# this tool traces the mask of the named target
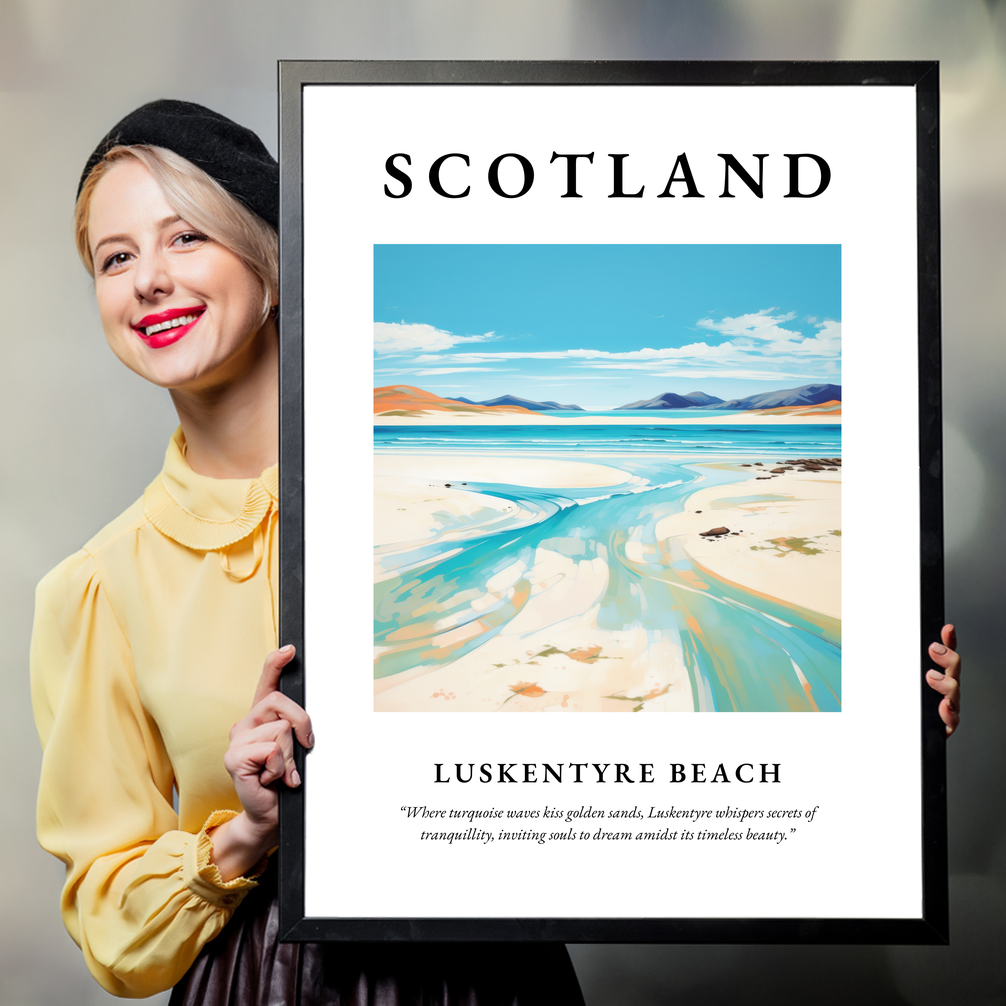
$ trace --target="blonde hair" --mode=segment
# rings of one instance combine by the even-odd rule
[[[220,184],[192,162],[168,149],[155,146],[135,145],[112,147],[88,174],[76,202],[74,224],[76,245],[79,257],[93,279],[95,271],[88,239],[90,201],[98,182],[117,161],[132,158],[143,164],[150,172],[162,190],[169,205],[181,218],[239,257],[259,279],[263,288],[263,324],[278,298],[278,236],[275,229],[224,189]]]

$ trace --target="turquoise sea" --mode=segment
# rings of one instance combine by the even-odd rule
[[[841,428],[840,424],[747,425],[641,423],[637,425],[564,424],[463,426],[456,425],[374,426],[375,451],[416,451],[422,453],[487,452],[577,455],[589,453],[624,454],[668,454],[709,458],[740,456],[758,457],[785,453],[788,457],[841,456]],[[579,417],[581,413],[552,413]]]

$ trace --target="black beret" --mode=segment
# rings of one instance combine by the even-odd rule
[[[198,166],[247,207],[274,227],[278,227],[279,211],[279,166],[255,133],[228,118],[198,104],[174,99],[161,99],[144,105],[127,115],[109,131],[89,158],[80,179],[78,196],[89,173],[113,146],[147,145],[167,148]]]

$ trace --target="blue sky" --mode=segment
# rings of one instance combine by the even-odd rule
[[[681,394],[700,391],[725,399],[811,383],[841,383],[841,262],[839,245],[376,245],[374,251],[374,385],[411,384],[444,396],[483,400],[507,393],[538,401],[552,400],[589,409],[612,408],[669,391]]]

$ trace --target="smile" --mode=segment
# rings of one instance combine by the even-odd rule
[[[131,327],[152,348],[161,348],[176,342],[186,334],[199,319],[205,310],[205,307],[191,307],[170,310],[146,316]]]
[[[189,324],[197,319],[198,314],[194,313],[157,324],[149,326],[143,329],[145,336],[149,337],[159,332]]]

